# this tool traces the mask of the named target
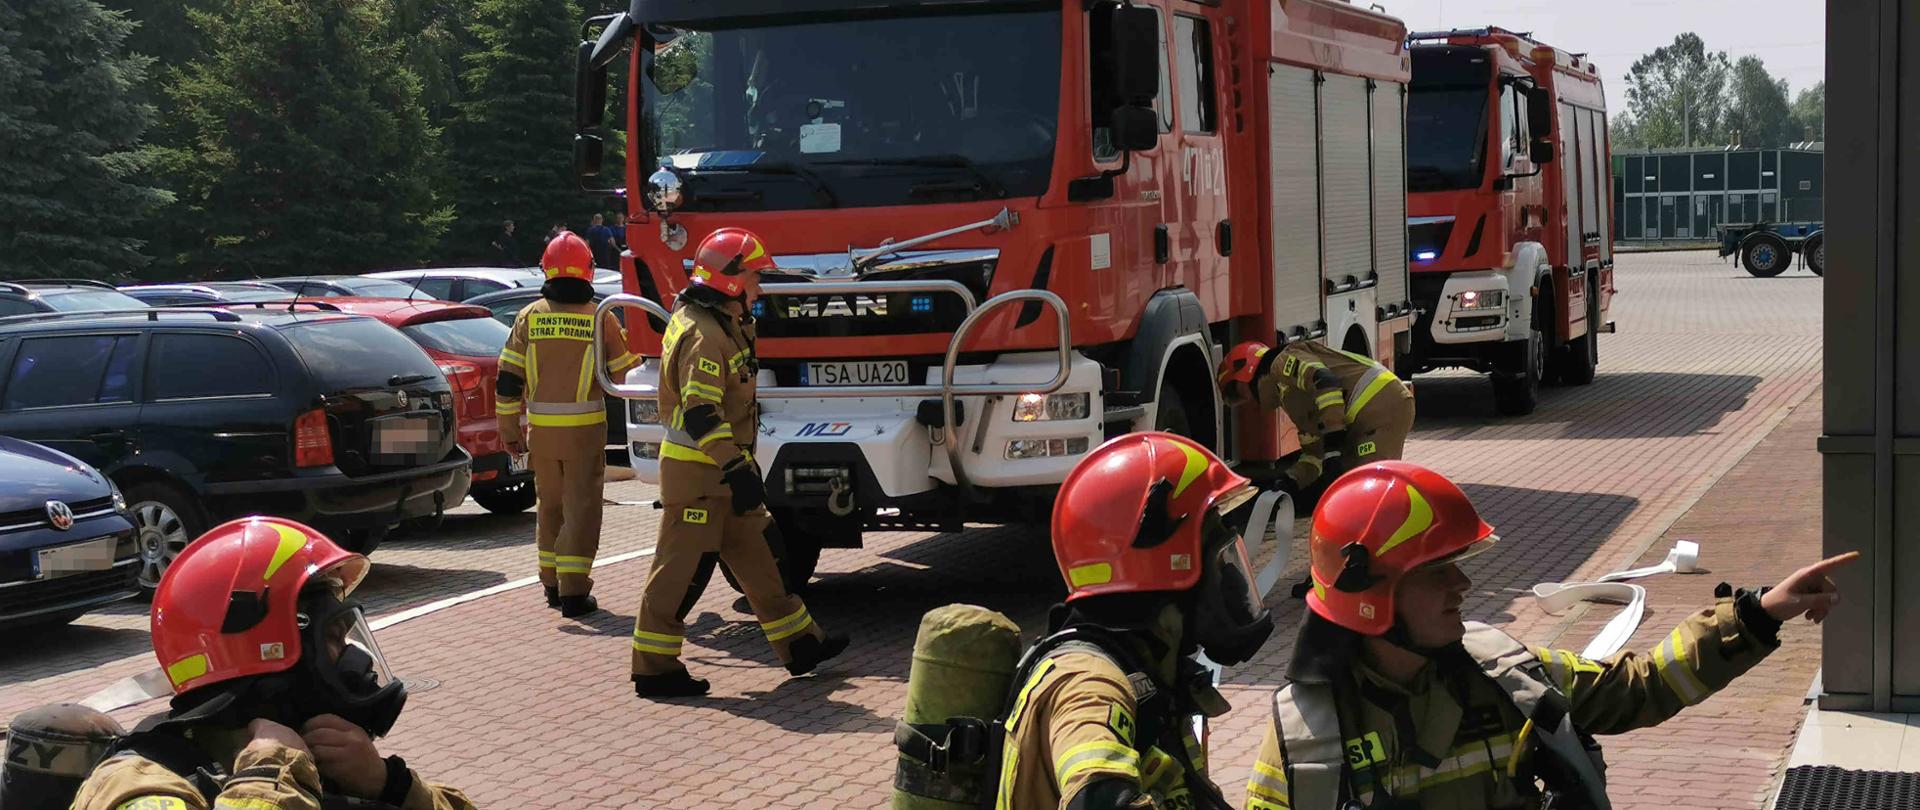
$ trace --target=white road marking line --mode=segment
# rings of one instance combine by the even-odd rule
[[[538,583],[540,579],[536,576],[514,580],[472,592],[442,599],[373,620],[369,625],[376,631],[462,604]],[[601,567],[653,555],[655,548],[647,548],[596,560],[595,567]]]

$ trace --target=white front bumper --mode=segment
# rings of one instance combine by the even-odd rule
[[[768,473],[776,461],[791,467],[809,464],[812,446],[856,447],[885,498],[897,498],[931,491],[941,484],[955,484],[945,442],[955,439],[949,431],[933,431],[915,418],[922,397],[764,398],[755,455]],[[961,462],[972,485],[985,488],[1058,484],[1081,458],[1103,439],[1100,365],[1074,352],[1068,382],[1055,393],[1088,393],[1089,415],[1079,420],[1013,422],[1013,397],[956,396],[956,408],[965,411],[958,434]],[[1056,367],[1052,352],[1006,354],[988,365],[957,366],[954,383],[1041,384],[1051,378]],[[658,483],[657,446],[664,436],[660,424],[633,424],[629,408],[628,434],[637,478]],[[1013,460],[1006,458],[1009,442],[1024,439],[1081,440],[1086,450],[1075,455]],[[657,365],[649,361],[628,374],[629,385],[657,386]],[[924,383],[939,385],[940,368],[929,368]],[[768,388],[776,383],[771,372],[761,371],[760,385]],[[769,481],[770,488],[784,486],[785,481]]]
[[[1516,291],[1509,273],[1498,270],[1453,273],[1448,277],[1439,300],[1434,303],[1435,313],[1431,328],[1432,340],[1438,344],[1459,344],[1520,341],[1527,340],[1531,315],[1529,288],[1523,285]],[[1469,291],[1485,293],[1496,291],[1504,296],[1504,305],[1497,309],[1458,310],[1459,294]],[[1491,318],[1491,322],[1477,323],[1477,319]]]

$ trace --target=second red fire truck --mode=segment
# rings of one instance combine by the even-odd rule
[[[1589,384],[1598,362],[1597,333],[1613,330],[1607,316],[1614,285],[1611,227],[1611,167],[1605,99],[1597,69],[1587,59],[1498,28],[1415,34],[1411,39],[1413,64],[1407,128],[1420,134],[1408,143],[1408,175],[1412,297],[1421,314],[1403,370],[1409,374],[1453,365],[1490,373],[1497,410],[1510,416],[1533,412],[1542,383]]]

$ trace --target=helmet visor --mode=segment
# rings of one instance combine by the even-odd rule
[[[369,697],[394,681],[393,673],[379,646],[362,610],[358,605],[339,602],[328,594],[328,598],[315,601],[312,617],[314,623],[311,638],[314,654],[314,665],[323,681],[348,699]]]
[[[1484,553],[1498,543],[1500,539],[1498,535],[1489,534],[1488,536],[1449,554],[1414,567],[1414,570],[1424,570],[1457,563]]]
[[[1236,533],[1231,541],[1220,545],[1214,553],[1213,568],[1217,575],[1215,596],[1227,619],[1237,626],[1253,624],[1266,612],[1265,597],[1256,587],[1256,573],[1242,539]]]

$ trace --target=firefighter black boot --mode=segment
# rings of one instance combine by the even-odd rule
[[[658,675],[632,675],[636,696],[649,699],[654,699],[703,696],[708,693],[710,686],[707,680],[693,678],[685,669]]]
[[[547,607],[554,609],[559,609],[561,605],[560,598],[557,586],[543,586]]]
[[[579,595],[575,596],[558,596],[560,610],[563,617],[574,618],[587,615],[599,610],[597,600],[592,595]]]
[[[849,637],[845,635],[827,635],[824,640],[808,634],[794,642],[790,648],[791,662],[785,666],[792,676],[806,675],[814,670],[819,664],[835,657],[845,650],[849,644]]]

